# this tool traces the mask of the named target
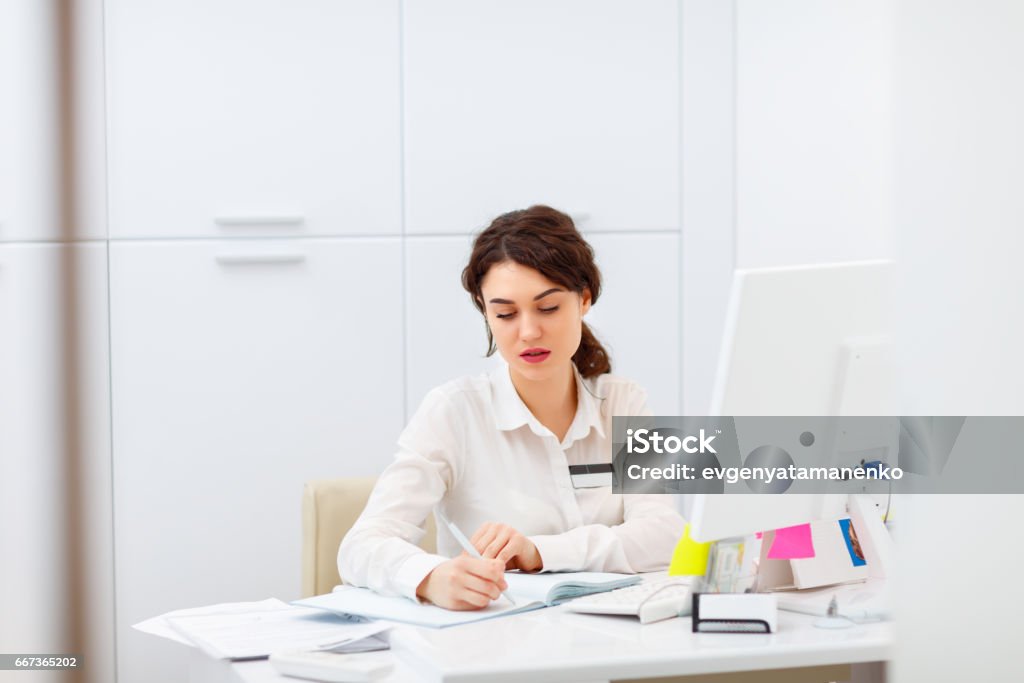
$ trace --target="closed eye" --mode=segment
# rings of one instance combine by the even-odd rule
[[[537,309],[544,313],[550,314],[558,310],[560,307],[556,305],[551,307]],[[494,316],[498,319],[508,319],[513,317],[516,313],[504,313],[502,314],[497,314]]]

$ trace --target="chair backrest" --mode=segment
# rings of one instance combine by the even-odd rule
[[[305,484],[302,503],[302,598],[327,593],[341,582],[337,569],[337,553],[342,539],[358,518],[366,504],[377,478],[345,478],[309,481]],[[427,519],[425,536],[419,545],[428,552],[436,552],[436,526],[432,513]]]

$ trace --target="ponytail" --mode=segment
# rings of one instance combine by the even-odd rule
[[[585,378],[591,378],[603,374],[611,372],[610,356],[586,323],[583,323],[580,346],[572,358],[580,373]]]

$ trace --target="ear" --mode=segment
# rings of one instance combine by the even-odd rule
[[[581,316],[585,316],[591,307],[592,300],[591,293],[589,288],[585,288],[580,294],[581,300]]]

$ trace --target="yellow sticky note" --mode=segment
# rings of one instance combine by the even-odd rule
[[[701,576],[705,574],[707,565],[709,551],[711,543],[701,543],[692,539],[690,535],[690,524],[686,523],[683,534],[674,550],[668,573],[671,576]]]

